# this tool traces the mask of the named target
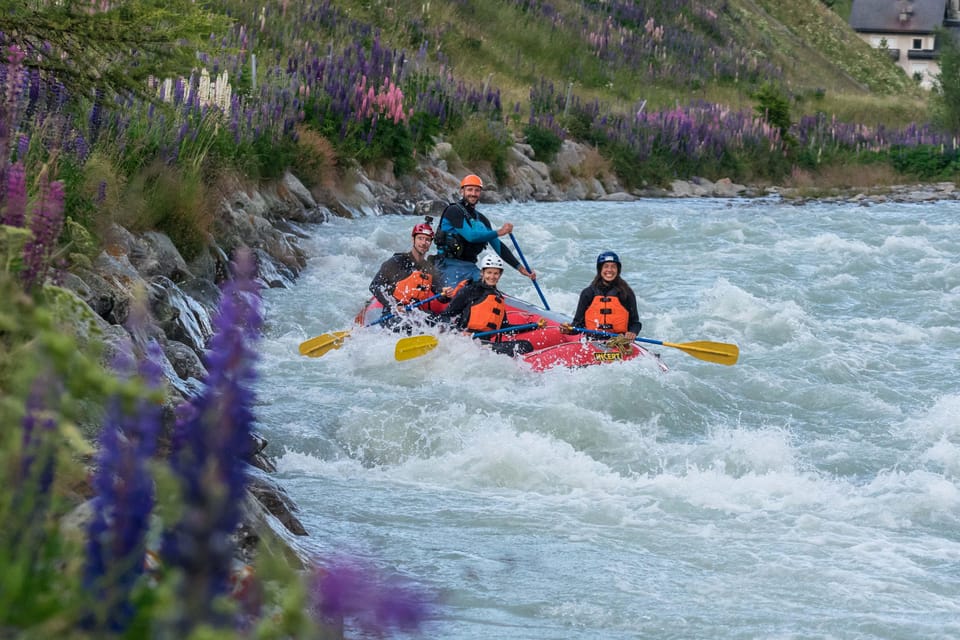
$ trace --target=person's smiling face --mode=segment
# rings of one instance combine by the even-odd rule
[[[422,256],[426,254],[429,250],[432,242],[432,237],[425,234],[415,234],[413,241],[413,246],[415,251]]]
[[[482,190],[480,186],[469,185],[462,188],[464,198],[472,205],[476,205],[478,203]]]
[[[488,286],[495,287],[502,275],[502,270],[500,269],[490,267],[482,270],[481,275],[482,281]]]
[[[607,262],[602,264],[600,271],[601,279],[605,282],[610,283],[617,278],[619,270],[617,264],[613,262]]]

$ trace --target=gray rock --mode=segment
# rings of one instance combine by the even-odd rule
[[[626,202],[638,200],[637,196],[621,191],[607,194],[597,199],[601,201],[614,202]]]
[[[254,249],[254,253],[257,259],[258,267],[258,278],[264,287],[271,288],[288,288],[293,286],[293,282],[297,275],[281,264],[274,261],[266,252],[261,249]]]
[[[704,197],[708,195],[709,191],[702,186],[690,181],[680,180],[673,180],[670,184],[670,189],[674,197]]]
[[[171,280],[162,276],[155,276],[150,282],[148,297],[151,311],[158,324],[169,338],[187,344],[197,353],[202,353],[209,338],[213,333],[212,320],[204,307],[193,298],[187,295]]]
[[[207,375],[207,371],[195,350],[183,343],[175,340],[167,340],[163,347],[163,351],[174,370],[180,379],[185,381],[191,378],[198,380],[202,380]]]
[[[281,183],[286,190],[300,202],[303,211],[311,211],[317,209],[318,205],[310,192],[297,177],[287,171],[282,178]]]
[[[184,259],[171,240],[166,234],[152,231],[144,233],[137,245],[138,249],[131,254],[131,262],[145,279],[157,275],[162,275],[176,282],[180,282],[193,276],[190,271]]]
[[[746,191],[746,187],[743,185],[735,184],[728,178],[722,178],[715,183],[714,186],[713,195],[720,197],[735,197],[740,195]]]
[[[102,317],[114,324],[124,324],[128,318],[136,291],[147,291],[147,283],[140,275],[130,262],[126,255],[114,255],[102,251],[93,263],[94,271],[102,278],[98,284],[105,283],[106,291],[98,292],[97,296],[108,296],[112,301],[108,313]],[[94,288],[93,282],[87,281],[88,285]]]
[[[286,530],[295,535],[302,536],[307,535],[307,531],[295,514],[299,511],[298,507],[294,504],[285,491],[277,484],[275,480],[265,473],[253,467],[248,467],[248,489],[264,509],[282,523]]]

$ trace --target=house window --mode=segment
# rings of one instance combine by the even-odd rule
[[[914,38],[913,41],[912,47],[914,50],[918,50],[922,49],[922,39],[918,38]]]

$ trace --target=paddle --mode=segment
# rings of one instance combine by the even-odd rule
[[[409,360],[426,354],[438,346],[438,338],[428,335],[420,335],[399,339],[395,348],[395,358],[399,361]],[[540,323],[529,323],[508,327],[508,328],[475,333],[470,337],[477,338],[507,332],[516,332],[538,328]]]
[[[309,357],[321,357],[330,351],[341,347],[345,339],[351,335],[351,330],[345,330],[321,335],[309,339],[300,344],[299,349],[299,354]],[[412,304],[403,307],[407,310],[415,308],[440,297],[443,294],[437,294]],[[390,313],[383,316],[377,320],[365,326],[373,326],[381,323],[395,316],[395,313]]]
[[[739,353],[738,345],[707,341],[699,341],[687,343],[671,343],[652,339],[637,337],[635,341],[676,348],[685,352],[692,356],[702,360],[725,365],[734,365],[737,361]],[[607,337],[614,337],[619,334],[576,327],[573,330],[583,333]]]
[[[521,261],[525,269],[530,273],[531,270],[513,233],[509,233],[510,237]],[[536,279],[533,279],[532,281],[541,300],[546,310],[551,310],[540,287]]]

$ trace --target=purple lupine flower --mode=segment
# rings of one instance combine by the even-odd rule
[[[182,599],[188,608],[177,625],[187,629],[200,622],[216,622],[212,602],[214,598],[227,592],[233,551],[230,538],[239,523],[246,484],[245,469],[251,448],[250,436],[254,419],[253,413],[256,352],[252,345],[258,337],[262,321],[254,258],[248,249],[238,255],[234,278],[225,288],[206,360],[208,373],[204,391],[184,407],[175,429],[171,465],[182,489],[183,509],[180,519],[164,533],[161,555],[165,563],[185,572]]]
[[[104,91],[100,86],[94,91],[94,98],[88,119],[89,127],[89,137],[91,144],[95,144],[99,136],[102,124]],[[152,102],[149,108],[153,108]]]
[[[131,594],[137,580],[143,574],[149,518],[154,504],[153,480],[147,466],[155,451],[161,415],[161,406],[150,399],[140,399],[134,413],[123,412],[120,397],[115,397],[110,402],[106,421],[101,432],[97,468],[93,483],[96,494],[93,502],[94,514],[89,526],[83,583],[91,597],[92,609],[86,622],[89,627],[121,631],[127,627],[134,613]],[[159,389],[161,374],[158,362],[163,355],[156,342],[151,342],[139,372],[150,390]],[[119,357],[116,367],[122,376],[132,368],[132,356],[126,352]]]
[[[419,630],[431,615],[435,600],[422,590],[397,577],[384,577],[371,567],[352,559],[338,559],[325,568],[317,568],[311,578],[310,597],[312,612],[323,622],[340,622],[356,625],[363,633],[380,636],[394,630],[413,631]]]
[[[59,384],[51,384],[49,380],[42,376],[35,380],[27,400],[25,413],[22,423],[22,442],[19,475],[20,488],[30,487],[39,496],[47,496],[53,478],[54,458],[51,451],[47,450],[49,443],[49,436],[56,430],[56,423],[48,411],[47,401],[54,397]]]
[[[49,182],[46,170],[41,172],[38,196],[30,221],[30,228],[34,237],[24,245],[23,255],[24,267],[20,275],[26,289],[42,282],[49,268],[49,259],[63,226],[63,215],[65,196],[63,183],[59,181]]]
[[[1,223],[14,227],[23,227],[26,216],[27,201],[25,169],[23,163],[18,161],[7,168],[7,178],[4,214]]]
[[[22,63],[26,55],[20,47],[13,45],[7,48],[7,65],[5,69],[5,85],[3,94],[0,98],[0,178],[4,178],[8,167],[10,138],[13,134],[18,118],[17,112],[19,95],[23,85],[23,74]],[[0,189],[5,188],[5,183],[0,185]],[[2,193],[0,193],[0,201],[2,201]]]
[[[38,69],[30,69],[27,82],[27,104],[25,108],[25,113],[29,115],[33,115],[37,107],[43,85],[41,75]]]
[[[47,517],[51,498],[50,486],[53,480],[56,457],[55,440],[56,422],[50,409],[58,393],[60,385],[42,374],[33,382],[21,423],[22,430],[21,447],[12,489],[12,498],[9,513],[16,515],[11,522],[4,522],[5,528],[0,536],[6,548],[16,553],[31,554],[36,553],[44,538],[42,530]]]
[[[25,134],[20,134],[17,139],[17,158],[22,160],[26,158],[28,154],[30,143],[30,137]]]

